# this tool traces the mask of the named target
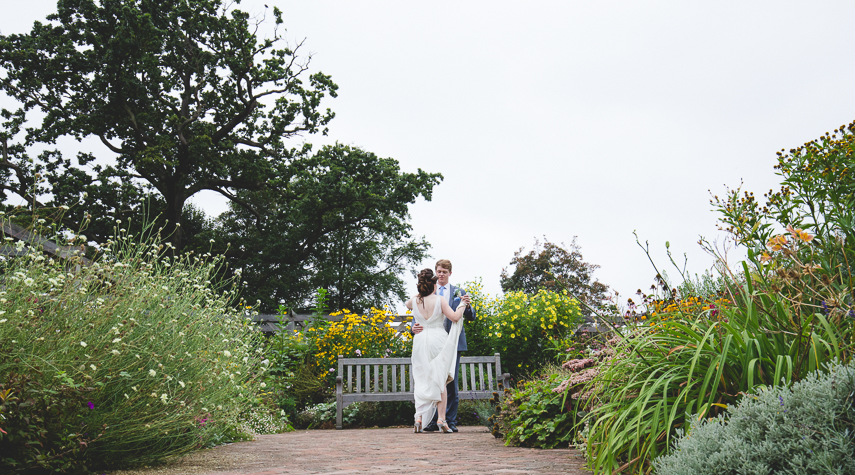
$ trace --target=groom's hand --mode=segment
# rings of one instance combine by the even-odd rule
[[[412,331],[414,335],[420,333],[423,329],[423,328],[420,324],[416,323],[415,323],[412,328]]]

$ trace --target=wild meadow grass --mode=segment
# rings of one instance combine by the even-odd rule
[[[0,466],[9,471],[30,468],[80,470],[147,463],[240,436],[238,415],[256,396],[255,380],[265,369],[255,343],[256,337],[237,305],[234,282],[223,288],[213,286],[222,263],[209,255],[173,255],[150,228],[142,237],[129,236],[120,229],[91,265],[82,265],[79,260],[49,258],[40,250],[18,241],[17,245],[26,254],[0,262],[3,284],[0,293],[0,392],[6,393],[0,437]],[[57,235],[67,244],[85,244],[85,235]]]

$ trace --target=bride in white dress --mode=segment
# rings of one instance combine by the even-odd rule
[[[406,306],[413,311],[413,322],[421,325],[425,329],[414,336],[412,354],[412,368],[414,385],[415,413],[414,432],[422,432],[422,421],[433,419],[434,412],[438,411],[437,425],[442,432],[452,432],[445,420],[446,407],[447,401],[446,384],[454,378],[459,335],[463,324],[461,319],[470,298],[464,295],[456,312],[452,310],[446,298],[442,298],[434,293],[437,279],[432,269],[424,269],[418,275],[418,294],[406,302]],[[443,315],[453,322],[448,333],[444,329]]]

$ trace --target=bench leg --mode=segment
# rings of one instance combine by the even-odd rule
[[[343,391],[342,380],[341,376],[337,376],[336,381],[336,429],[339,430],[343,429]]]

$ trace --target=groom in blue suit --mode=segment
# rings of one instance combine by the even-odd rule
[[[452,265],[449,260],[441,259],[436,263],[435,272],[437,276],[436,293],[446,298],[453,311],[457,309],[461,301],[460,297],[467,294],[464,290],[456,286],[449,284],[449,279],[452,272]],[[455,367],[455,373],[454,380],[447,385],[447,404],[446,421],[453,432],[458,432],[457,425],[459,399],[458,395],[459,359],[462,352],[467,350],[465,328],[463,328],[459,338],[457,351],[458,363]],[[464,319],[471,321],[475,320],[475,310],[470,306],[464,312]],[[436,413],[432,420],[423,430],[428,431],[438,431]],[[414,335],[424,329],[416,323],[413,328]],[[451,320],[445,319],[444,324],[446,332],[450,330]]]

